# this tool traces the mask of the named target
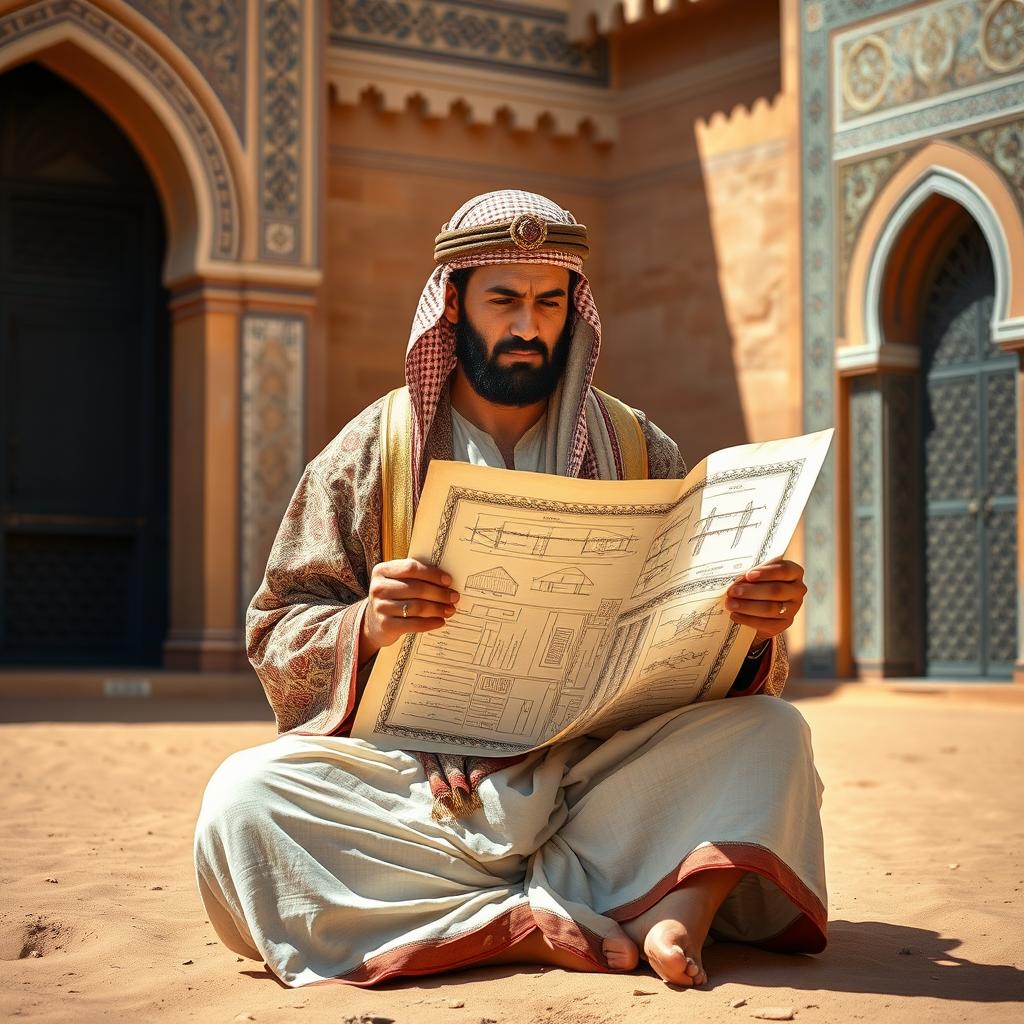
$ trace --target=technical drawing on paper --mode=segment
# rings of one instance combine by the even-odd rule
[[[510,519],[496,515],[480,514],[464,538],[474,549],[555,561],[571,559],[604,559],[610,557],[625,557],[635,553],[638,538],[630,531],[590,527],[572,527],[559,522],[546,522],[542,520]]]
[[[582,570],[574,566],[569,566],[541,577],[533,578],[531,589],[540,592],[564,594],[579,596],[589,596],[595,583]]]
[[[639,597],[670,576],[672,567],[675,563],[685,536],[686,530],[693,511],[689,509],[683,517],[668,524],[656,535],[651,544],[632,596]]]
[[[707,516],[702,517],[697,523],[697,531],[688,540],[695,545],[693,552],[694,558],[700,554],[706,540],[711,536],[733,534],[731,549],[735,550],[743,539],[743,531],[760,527],[760,522],[752,522],[754,513],[766,509],[764,505],[754,506],[753,501],[749,501],[743,509],[719,512],[717,506],[713,507]]]
[[[610,626],[614,623],[623,599],[602,599],[597,610],[587,616],[587,625],[592,627],[603,628]]]
[[[715,632],[715,624],[711,621],[722,614],[722,608],[703,607],[693,611],[682,611],[677,608],[663,612],[654,633],[652,647],[660,647],[670,643],[703,639]]]
[[[495,566],[467,577],[464,589],[468,592],[487,594],[498,596],[516,596],[518,589],[518,582],[501,566]]]
[[[441,629],[421,635],[419,643],[419,653],[426,658],[509,671],[513,669],[523,641],[524,628],[518,627],[519,609],[490,606],[483,602],[476,602],[467,610],[460,609]]]
[[[661,669],[672,670],[692,669],[702,664],[708,654],[708,650],[687,650],[660,660],[648,662],[641,671],[641,676],[648,675]]]

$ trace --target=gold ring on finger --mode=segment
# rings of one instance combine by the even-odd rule
[[[408,603],[403,603],[402,608],[402,615],[403,619],[408,618]]]
[[[786,605],[782,604],[779,609],[779,613],[780,617],[784,617],[786,614]]]

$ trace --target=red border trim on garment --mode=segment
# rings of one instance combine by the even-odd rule
[[[643,896],[606,912],[607,916],[619,922],[631,919],[646,911],[690,876],[705,870],[734,867],[753,872],[777,885],[801,913],[781,931],[765,939],[749,943],[775,952],[814,953],[822,951],[827,943],[827,911],[819,899],[790,868],[770,850],[757,844],[738,842],[724,842],[700,847],[684,858],[676,870],[667,875]]]
[[[539,929],[556,946],[583,957],[592,962],[597,972],[609,972],[601,950],[602,943],[600,937],[575,923],[550,912],[536,911],[524,903],[504,913],[486,925],[471,932],[446,940],[411,943],[375,956],[344,976],[314,982],[302,988],[330,984],[344,984],[357,987],[369,987],[391,978],[435,974],[451,970],[466,969],[503,951]]]

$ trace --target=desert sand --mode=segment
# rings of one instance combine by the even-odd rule
[[[815,957],[778,956],[745,946],[718,944],[704,950],[710,983],[699,991],[669,988],[645,969],[625,975],[594,975],[531,967],[469,970],[362,990],[336,983],[288,990],[255,961],[241,961],[217,941],[197,896],[191,860],[192,830],[205,782],[227,753],[274,738],[273,722],[262,699],[231,701],[183,699],[3,699],[0,729],[3,841],[0,916],[0,1018],[43,1022],[142,1021],[393,1021],[397,1024],[557,1024],[750,1021],[764,1008],[788,1008],[803,1023],[1024,1021],[1024,703],[1019,693],[991,696],[991,688],[919,686],[913,693],[858,684],[806,686],[787,691],[812,726],[818,769],[826,786],[823,811],[829,889],[830,943]]]

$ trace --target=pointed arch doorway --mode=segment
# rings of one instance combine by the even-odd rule
[[[992,345],[991,329],[996,283],[991,255],[982,231],[972,219],[952,234],[938,256],[927,288],[920,323],[921,466],[924,555],[924,673],[929,676],[979,679],[1012,677],[1017,643],[1017,357]]]
[[[0,75],[0,476],[0,664],[159,664],[167,626],[169,359],[167,296],[159,281],[166,240],[159,202],[145,166],[119,127],[81,92],[39,64],[27,64]]]

